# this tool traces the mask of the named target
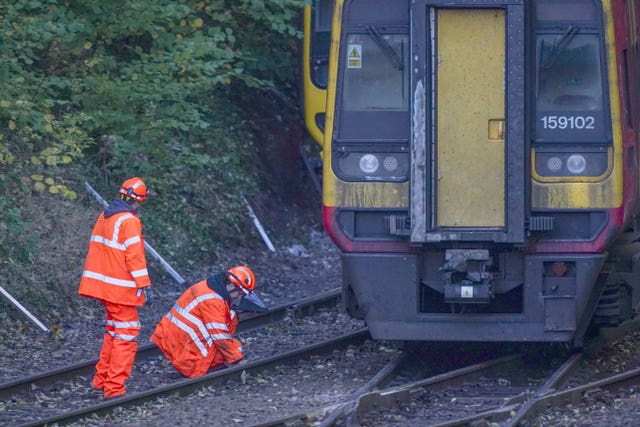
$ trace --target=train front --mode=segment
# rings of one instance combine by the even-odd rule
[[[617,236],[626,218],[616,69],[610,3],[586,0],[514,0],[471,2],[444,1],[337,0],[329,74],[323,177],[324,223],[329,234],[342,251],[344,301],[350,314],[365,319],[375,339],[465,341],[571,341],[580,344],[606,282],[602,272],[607,248]]]

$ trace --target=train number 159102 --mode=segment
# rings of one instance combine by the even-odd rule
[[[552,115],[548,116],[542,116],[541,119],[543,129],[595,129],[595,118],[592,116],[557,116]]]

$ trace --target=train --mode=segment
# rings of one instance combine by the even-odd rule
[[[322,203],[324,228],[341,253],[343,303],[349,315],[364,320],[376,340],[563,343],[580,347],[591,328],[617,325],[636,316],[640,299],[640,5],[634,0],[315,0],[305,8],[302,76],[305,124],[322,149]]]

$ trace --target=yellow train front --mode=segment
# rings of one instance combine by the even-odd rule
[[[454,341],[542,341],[571,342],[579,346],[590,322],[613,325],[633,316],[638,303],[640,280],[640,230],[635,227],[638,198],[638,112],[640,7],[632,0],[411,0],[335,0],[323,140],[323,216],[326,230],[342,252],[344,302],[350,314],[365,319],[374,339]]]

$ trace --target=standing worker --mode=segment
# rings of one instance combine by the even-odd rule
[[[123,395],[126,391],[124,382],[129,378],[135,358],[140,327],[137,306],[142,306],[146,299],[146,288],[151,285],[146,263],[141,222],[137,214],[142,202],[147,198],[147,187],[141,178],[135,177],[124,182],[119,190],[119,196],[100,215],[93,229],[78,293],[83,296],[100,299],[106,310],[106,331],[92,384],[95,389],[103,390],[104,397],[109,398]]]
[[[248,267],[240,265],[214,275],[193,285],[182,294],[172,308],[157,325],[151,339],[163,352],[176,369],[187,377],[195,377],[203,375],[211,368],[233,364],[243,359],[242,344],[237,339],[233,338],[238,320],[236,313],[230,307],[235,306],[244,311],[266,311],[265,305],[254,292],[256,282],[254,273]]]

